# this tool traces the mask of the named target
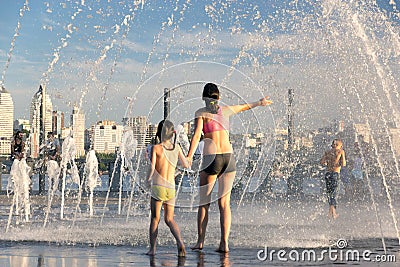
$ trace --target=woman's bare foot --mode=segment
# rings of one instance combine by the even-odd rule
[[[223,242],[221,242],[218,249],[216,249],[216,252],[223,253],[228,253],[229,251],[229,249],[228,244],[227,244]]]
[[[184,246],[180,246],[182,247],[178,247],[178,257],[185,257],[186,255],[186,251]]]
[[[191,250],[202,250],[203,248],[203,244],[201,243],[196,243],[196,245],[191,247],[190,246]]]
[[[150,249],[146,254],[146,255],[153,256],[156,254],[155,249]]]

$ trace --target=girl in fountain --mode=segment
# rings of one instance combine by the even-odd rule
[[[156,251],[156,240],[158,232],[158,226],[160,219],[160,212],[163,205],[164,208],[164,219],[170,230],[176,240],[178,249],[178,256],[185,256],[186,253],[184,244],[178,227],[174,219],[175,189],[175,185],[174,176],[177,163],[179,158],[181,163],[185,168],[189,167],[185,157],[180,146],[176,144],[176,134],[173,123],[168,120],[163,120],[158,125],[156,137],[160,143],[153,146],[151,154],[151,166],[149,170],[148,183],[151,184],[151,219],[149,231],[150,241],[150,248],[146,255],[155,255]]]
[[[329,209],[328,216],[332,216],[335,220],[338,216],[336,212],[336,203],[337,205],[336,199],[338,184],[340,176],[340,171],[342,166],[346,166],[345,152],[342,147],[343,145],[341,139],[334,139],[331,146],[332,148],[325,152],[324,156],[321,158],[320,163],[327,166],[327,171],[325,175],[326,188],[328,199],[329,205]]]
[[[218,202],[220,213],[220,219],[221,237],[219,246],[217,251],[227,253],[229,250],[228,244],[231,222],[230,197],[233,184],[236,172],[236,165],[231,144],[229,140],[229,117],[240,112],[259,106],[264,106],[269,105],[273,102],[267,97],[262,98],[256,102],[245,104],[230,106],[219,106],[220,95],[217,85],[208,82],[204,87],[202,96],[206,106],[196,111],[195,116],[195,127],[189,150],[187,159],[191,163],[200,139],[202,131],[204,134],[204,140],[203,157],[200,175],[200,200],[197,220],[198,235],[197,242],[192,249],[202,249],[204,244],[206,229],[208,221],[208,212],[211,200],[211,193],[218,177]]]

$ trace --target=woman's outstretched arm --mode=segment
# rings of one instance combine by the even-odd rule
[[[231,114],[228,114],[229,116],[235,114],[254,108],[258,106],[265,106],[269,105],[273,103],[273,101],[269,99],[269,96],[265,96],[265,97],[260,99],[260,100],[255,102],[237,105],[227,106],[228,112]]]

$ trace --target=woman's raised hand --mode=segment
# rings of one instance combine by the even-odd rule
[[[265,97],[259,100],[260,106],[265,106],[269,105],[273,103],[273,101],[269,99],[269,96],[265,96]]]

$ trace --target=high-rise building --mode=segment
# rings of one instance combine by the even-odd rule
[[[91,128],[87,128],[89,129],[85,129],[84,138],[84,147],[85,151],[89,151],[91,148],[92,143],[91,140]]]
[[[136,116],[134,117],[124,118],[123,121],[124,125],[130,126],[132,128],[134,137],[138,142],[137,150],[138,149],[142,149],[146,147],[149,142],[149,135],[147,134],[148,128],[147,116]]]
[[[73,130],[73,137],[75,142],[76,148],[76,155],[77,157],[84,156],[85,154],[84,146],[85,138],[85,116],[81,109],[80,109],[76,106],[73,107],[73,112],[71,116],[71,126]]]
[[[53,111],[52,114],[52,131],[56,136],[60,137],[62,129],[65,128],[64,121],[64,112],[57,111]]]
[[[43,118],[44,130],[44,137],[46,138],[48,132],[52,131],[52,103],[49,95],[46,93],[44,100],[45,107],[44,114],[42,114],[42,99],[43,89],[40,85],[38,92],[33,96],[30,109],[30,122],[31,126],[30,143],[30,156],[33,158],[37,158],[39,155],[40,138],[41,126],[41,118]]]
[[[112,121],[101,121],[91,127],[91,135],[92,147],[96,152],[101,153],[115,153],[115,148],[119,147],[122,139],[123,127],[122,125],[116,125],[116,123]]]
[[[14,109],[13,101],[11,96],[9,92],[1,85],[0,94],[0,115],[1,113],[0,120],[0,155],[10,155],[11,142],[13,134]]]
[[[152,124],[148,124],[146,137],[145,141],[145,145],[150,144],[155,136],[157,131],[157,125]]]

